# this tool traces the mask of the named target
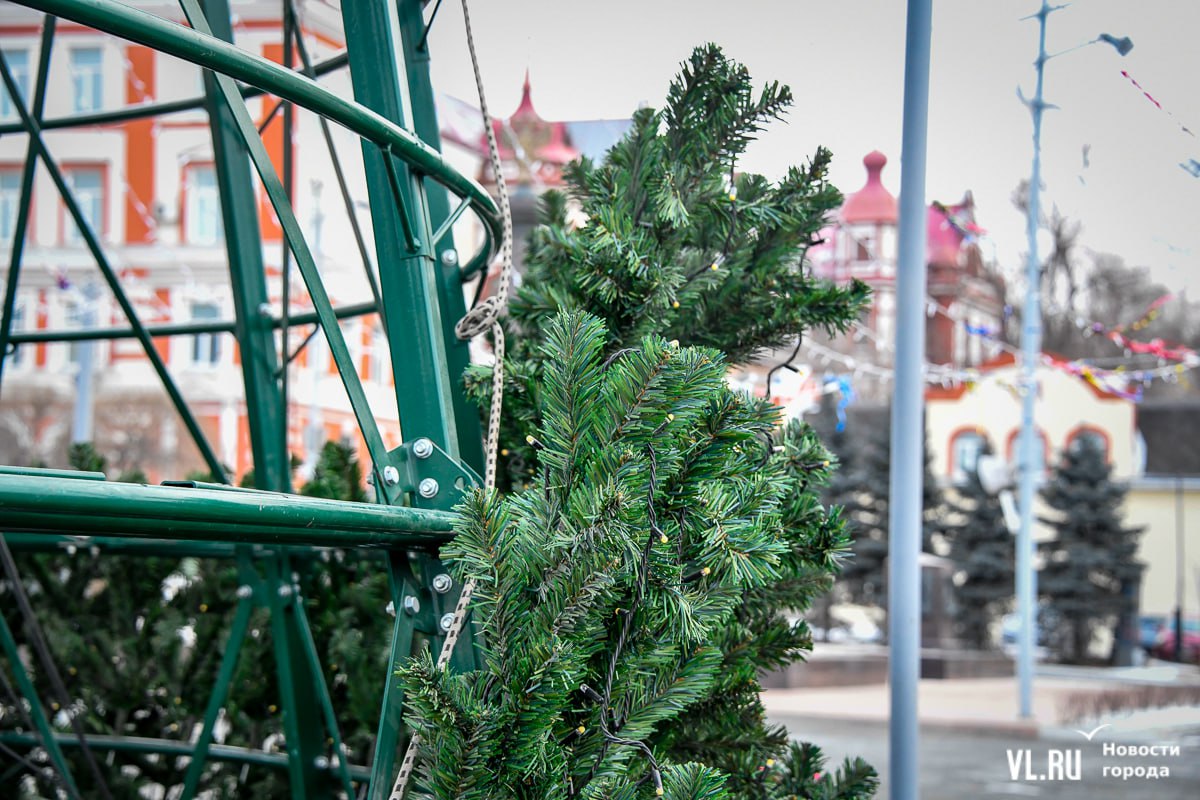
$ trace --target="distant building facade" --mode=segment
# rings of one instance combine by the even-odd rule
[[[141,321],[148,325],[232,319],[234,315],[208,118],[199,110],[116,123],[46,130],[46,140],[90,227],[96,232]],[[109,459],[111,473],[140,467],[154,480],[180,477],[203,464],[136,339],[127,338],[85,343],[26,343],[7,355],[0,401],[0,463],[62,465],[71,438],[81,377],[91,382],[90,438]],[[15,308],[14,332],[128,326],[43,166],[36,175]],[[49,120],[155,102],[185,100],[203,95],[201,72],[190,64],[78,25],[59,22],[44,115]],[[351,243],[346,212],[335,190],[331,163],[315,116],[299,111],[291,143],[285,142],[281,114],[273,113],[274,97],[247,101],[277,171],[290,145],[295,166],[296,211],[336,304],[369,299],[363,268]],[[239,353],[230,333],[156,339],[154,343],[221,461],[239,476],[251,467],[251,457]],[[316,335],[291,363],[287,441],[309,470],[323,441],[357,438],[357,427],[321,335]],[[400,444],[389,355],[377,317],[346,319],[343,328],[389,446]],[[0,45],[24,95],[31,96],[38,64],[41,14],[10,4],[0,8]],[[8,271],[27,143],[25,134],[0,136],[0,280]],[[256,0],[236,4],[236,45],[280,63],[284,58],[279,3]],[[344,50],[339,12],[327,3],[304,2],[302,34],[314,61]],[[272,308],[281,313],[283,232],[256,179],[263,256]],[[337,143],[352,181],[362,187],[358,140],[340,133]],[[0,126],[20,122],[13,100],[1,89]],[[292,313],[309,309],[302,282],[292,274]],[[146,10],[181,19],[177,6],[160,2],[138,2]],[[286,351],[295,352],[312,328],[294,327]],[[345,73],[325,79],[350,91]]]

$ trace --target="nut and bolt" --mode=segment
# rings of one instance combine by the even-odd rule
[[[444,265],[449,266],[454,266],[458,264],[458,256],[456,250],[452,249],[447,249],[441,253],[441,259]]]
[[[327,770],[330,766],[330,760],[324,755],[314,757],[314,767],[319,770]]]
[[[253,593],[252,587],[248,585],[243,585],[238,587],[236,594],[238,598],[245,599],[251,597]]]
[[[455,615],[453,612],[449,612],[442,615],[439,622],[441,629],[448,632],[452,626],[454,621]]]
[[[385,612],[390,616],[395,617],[396,611],[394,601],[389,601],[385,608]]]
[[[293,591],[291,586],[285,585],[280,585],[277,590],[280,597],[288,597],[292,595]]]
[[[422,497],[427,499],[435,497],[439,491],[439,485],[436,479],[432,478],[425,478],[420,481],[418,489],[419,493]]]
[[[453,582],[451,576],[445,573],[441,573],[434,576],[432,580],[432,587],[434,591],[440,594],[445,594],[451,589]]]
[[[420,600],[415,596],[406,596],[403,601],[403,608],[406,613],[414,616],[420,612]]]
[[[419,459],[423,459],[427,458],[433,454],[434,448],[432,441],[424,436],[414,441],[412,447],[413,454]]]
[[[399,482],[400,478],[398,469],[394,466],[388,465],[383,469],[383,475],[385,483],[389,485],[394,485]]]
[[[269,318],[272,314],[272,309],[270,303],[264,302],[259,305],[257,310],[259,315],[264,318]]]

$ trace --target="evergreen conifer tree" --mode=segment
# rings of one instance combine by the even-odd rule
[[[821,149],[805,169],[791,169],[779,183],[736,171],[736,160],[757,130],[791,103],[788,89],[771,83],[756,97],[747,71],[712,46],[697,48],[670,89],[665,109],[637,111],[632,129],[599,166],[584,159],[566,171],[569,195],[551,192],[544,199],[544,225],[533,233],[524,280],[510,307],[504,422],[501,433],[502,482],[512,495],[477,496],[467,504],[459,536],[443,555],[462,576],[477,576],[474,617],[484,630],[484,670],[456,677],[438,673],[427,657],[404,667],[414,726],[424,735],[423,786],[431,797],[652,797],[657,773],[668,797],[784,798],[808,789],[812,763],[793,764],[783,729],[767,727],[758,697],[758,669],[789,663],[811,646],[807,627],[788,618],[827,588],[847,543],[840,518],[817,500],[832,459],[805,425],[775,428],[775,411],[729,392],[724,371],[815,326],[842,331],[861,309],[868,292],[860,282],[841,288],[811,278],[802,257],[841,196],[826,181],[829,153]],[[874,790],[874,771],[858,760],[827,779],[822,797],[866,797]],[[467,387],[486,409],[491,368],[475,367]],[[587,222],[568,222],[569,202],[578,202]]]
[[[1039,572],[1039,591],[1057,623],[1055,639],[1061,642],[1065,659],[1077,663],[1087,660],[1090,643],[1098,627],[1113,625],[1119,614],[1130,609],[1134,600],[1125,591],[1139,580],[1143,565],[1136,560],[1137,544],[1143,528],[1125,526],[1122,521],[1122,508],[1128,488],[1112,480],[1111,467],[1101,446],[1090,437],[1080,437],[1064,452],[1042,492],[1043,499],[1056,514],[1042,521],[1052,526],[1054,537],[1039,547],[1045,564]]]
[[[957,490],[957,500],[952,505],[959,516],[959,521],[948,529],[949,553],[958,570],[956,596],[956,621],[959,635],[965,643],[975,648],[986,649],[992,645],[991,627],[996,619],[1008,606],[1013,596],[1014,578],[1014,539],[1005,522],[999,499],[985,491],[976,469],[967,473],[966,480]],[[990,448],[985,446],[982,455],[990,454]]]
[[[847,480],[853,491],[852,504],[846,503],[847,517],[854,529],[852,554],[844,567],[841,582],[854,602],[886,608],[887,602],[887,562],[890,520],[890,500],[891,438],[889,409],[869,409],[855,415],[853,422],[858,431],[847,443],[847,449],[853,450],[852,463],[858,465],[857,474]],[[922,495],[922,552],[937,554],[946,535],[946,500],[932,468],[932,454],[926,433],[924,445]]]

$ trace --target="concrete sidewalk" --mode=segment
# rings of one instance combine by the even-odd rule
[[[1074,727],[1078,721],[1102,720],[1129,717],[1132,709],[1149,705],[1173,704],[1172,724],[1200,726],[1200,678],[1193,670],[1171,666],[1117,670],[1042,666],[1034,682],[1033,719],[1019,719],[1017,682],[1015,678],[921,680],[918,689],[918,706],[922,727],[1033,738]],[[761,696],[769,716],[835,719],[886,724],[889,713],[889,692],[886,683],[861,686],[765,690]],[[1163,714],[1152,715],[1156,725],[1162,725]]]

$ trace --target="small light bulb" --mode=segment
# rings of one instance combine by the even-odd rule
[[[711,574],[711,568],[707,566],[706,566],[701,569],[701,574],[704,576]]]
[[[676,309],[680,308],[680,304],[678,300],[674,300],[672,303],[672,308]]]
[[[712,262],[710,269],[716,272],[719,268],[719,264],[715,262],[713,264]]]
[[[769,768],[774,766],[775,762],[776,761],[772,758],[768,758],[766,761],[766,766]]]
[[[668,537],[664,534],[660,534],[660,543],[665,544],[669,541]]]
[[[579,725],[576,729],[576,733],[581,735],[586,732],[586,727],[583,725]]]

